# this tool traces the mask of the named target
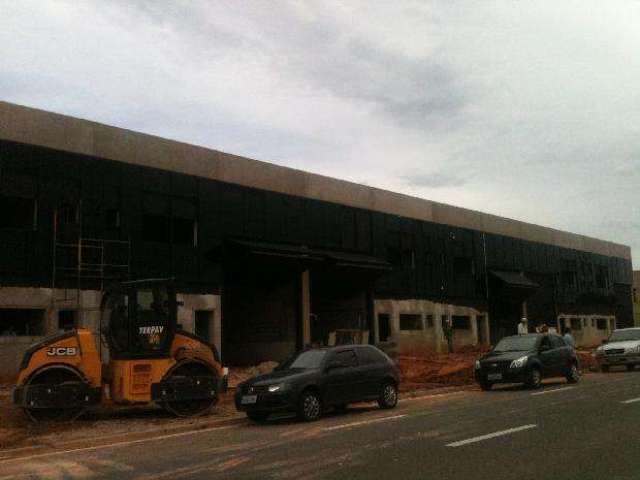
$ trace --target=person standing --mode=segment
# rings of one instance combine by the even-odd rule
[[[576,346],[574,337],[571,334],[571,330],[569,327],[565,327],[564,330],[563,338],[567,344],[567,345],[571,346],[574,350]]]
[[[523,335],[528,333],[527,318],[523,317],[518,325],[517,329],[518,335]]]
[[[453,328],[451,319],[448,315],[444,320],[442,327],[443,329],[443,333],[446,339],[449,353],[453,353]]]

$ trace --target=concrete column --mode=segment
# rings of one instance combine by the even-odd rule
[[[373,343],[375,344],[379,343],[380,339],[379,338],[379,331],[378,308],[377,303],[374,299],[373,302],[373,330],[371,333],[373,339]]]
[[[478,323],[478,315],[476,314],[469,313],[471,330],[473,339],[473,344],[478,346],[479,342],[478,335],[478,331],[481,327]]]
[[[179,294],[176,297],[177,301],[183,305],[179,305],[177,309],[177,322],[181,327],[183,329],[188,332],[193,333],[195,329],[194,326],[195,321],[194,320],[195,313],[193,308],[191,307],[190,296]]]
[[[487,311],[485,315],[485,321],[483,326],[485,333],[486,343],[487,345],[491,345],[492,343],[490,335],[491,335],[490,322],[489,312]]]
[[[45,311],[44,316],[44,335],[47,336],[52,335],[58,333],[58,309],[54,308],[53,306],[49,306]]]
[[[301,331],[302,333],[301,338],[303,346],[311,343],[311,308],[310,285],[310,274],[308,269],[301,273],[301,289],[300,293],[301,305]]]
[[[220,355],[222,351],[222,311],[220,302],[220,298],[218,295],[216,298],[216,307],[213,312],[213,318],[212,335],[213,343]]]
[[[446,313],[442,305],[443,304],[436,303],[433,308],[434,322],[435,346],[436,352],[441,353],[445,347],[446,343],[444,336],[441,317]]]
[[[399,337],[400,327],[400,322],[399,317],[400,313],[399,302],[395,300],[392,304],[392,308],[390,314],[389,324],[390,330],[390,336],[392,339],[397,341]]]

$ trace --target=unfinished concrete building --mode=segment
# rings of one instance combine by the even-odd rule
[[[616,326],[632,325],[630,249],[625,246],[300,171],[70,117],[0,102],[0,363],[4,373],[15,371],[23,350],[41,336],[80,325],[97,329],[101,291],[107,283],[124,278],[175,277],[183,302],[179,314],[183,327],[218,345],[226,364],[239,365],[281,358],[307,343],[396,341],[401,349],[444,347],[443,322],[453,325],[455,345],[489,344],[504,335],[515,332],[517,321],[525,314],[531,328],[544,323],[554,327],[570,324],[579,343],[597,343]]]

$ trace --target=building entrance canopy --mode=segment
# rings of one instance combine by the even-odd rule
[[[361,270],[373,273],[381,273],[391,270],[391,266],[386,260],[373,256],[336,250],[318,249],[299,244],[284,244],[233,239],[226,242],[224,256],[231,255],[237,255],[241,257],[251,256],[292,261],[304,268],[328,268],[335,267]]]
[[[540,285],[521,273],[517,272],[494,270],[489,270],[494,280],[494,288],[490,290],[490,294],[497,296],[510,298],[516,301],[522,301],[537,291],[540,287]]]

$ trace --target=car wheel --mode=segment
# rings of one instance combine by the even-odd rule
[[[485,391],[489,391],[491,390],[493,385],[491,382],[487,381],[482,381],[479,383],[481,390]]]
[[[251,420],[258,423],[261,423],[266,421],[269,415],[268,413],[264,412],[246,412],[247,417]]]
[[[607,365],[602,365],[601,367],[601,371],[604,373],[608,373],[610,371],[610,367]]]
[[[299,419],[306,421],[313,421],[318,419],[321,415],[322,411],[322,407],[319,394],[312,390],[308,390],[303,392],[299,399],[297,415]]]
[[[398,397],[397,388],[394,383],[388,382],[383,385],[379,395],[378,401],[379,407],[385,409],[389,409],[393,408],[397,405]]]
[[[533,367],[529,372],[527,378],[526,384],[529,388],[536,389],[541,387],[542,381],[542,375],[540,369]]]
[[[569,372],[567,373],[566,378],[568,382],[574,384],[578,382],[580,378],[580,374],[578,370],[577,365],[573,363],[570,368]]]
[[[626,367],[628,371],[633,371],[635,369],[635,365],[631,364],[627,364]]]

